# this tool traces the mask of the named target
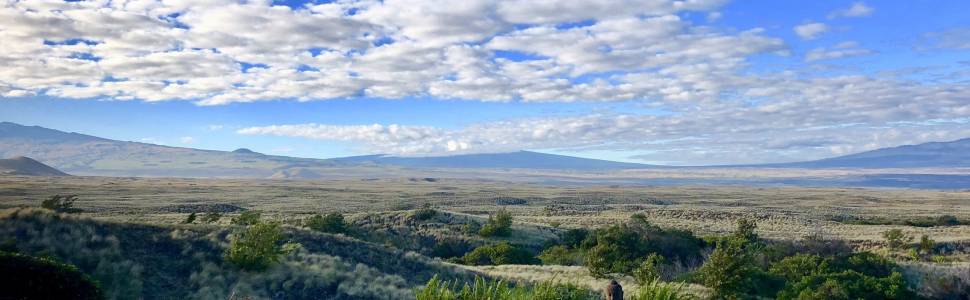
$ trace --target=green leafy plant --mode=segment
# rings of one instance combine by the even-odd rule
[[[655,253],[651,253],[647,258],[643,260],[637,268],[633,272],[633,276],[637,283],[643,285],[656,281],[660,276],[659,267],[663,264],[665,259],[661,256]]]
[[[201,222],[208,224],[214,223],[217,222],[221,219],[222,216],[223,215],[217,212],[208,212],[202,217]]]
[[[503,208],[494,215],[490,216],[486,224],[479,229],[479,234],[484,237],[501,236],[509,236],[511,233],[511,227],[513,223],[513,215]]]
[[[338,213],[330,213],[325,216],[315,215],[306,220],[305,226],[311,229],[322,232],[331,233],[346,233],[348,230],[348,226],[344,219],[343,215]]]
[[[414,219],[424,221],[428,220],[434,217],[438,213],[429,203],[425,203],[420,209],[416,210],[413,214]]]
[[[758,248],[754,246],[752,241],[758,238],[754,234],[755,224],[744,220],[740,220],[736,231],[730,236],[717,242],[716,247],[699,271],[699,275],[704,285],[711,288],[713,298],[739,298],[752,291],[755,284],[752,282],[759,270],[754,257],[754,250]]]
[[[261,271],[267,269],[271,264],[275,263],[283,252],[279,243],[282,237],[282,233],[279,224],[270,222],[261,222],[248,227],[248,228],[242,232],[231,238],[231,243],[225,254],[225,260],[245,270],[256,271]]]
[[[885,238],[887,245],[890,249],[895,250],[900,248],[904,245],[910,243],[913,239],[913,237],[906,235],[902,230],[897,228],[898,229],[893,229],[883,232],[883,237]]]
[[[491,265],[514,264],[532,264],[537,262],[535,258],[529,251],[517,246],[511,244],[507,242],[502,242],[494,245],[483,245],[464,255],[462,259],[466,264],[475,265]]]

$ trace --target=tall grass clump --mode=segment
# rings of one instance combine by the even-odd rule
[[[503,280],[490,280],[480,277],[476,277],[472,284],[466,283],[458,290],[459,281],[443,281],[436,275],[423,287],[416,290],[415,295],[417,300],[588,300],[599,299],[599,294],[570,283],[562,283],[551,281],[541,282],[533,286],[521,284],[514,286]]]
[[[659,280],[653,280],[646,283],[637,288],[632,295],[631,300],[691,300],[698,299],[697,297],[685,291],[685,283],[674,284],[670,283],[665,283]]]

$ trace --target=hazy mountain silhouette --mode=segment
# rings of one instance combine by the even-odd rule
[[[884,148],[848,155],[812,161],[764,165],[759,166],[770,166],[808,168],[903,168],[926,167],[970,167],[970,137],[948,142],[931,142],[914,145],[905,145],[896,147]]]
[[[330,159],[341,162],[368,163],[417,168],[483,168],[524,169],[560,169],[583,170],[634,169],[656,167],[652,165],[611,161],[525,151],[516,151],[518,152],[479,154],[468,154],[448,156],[420,157],[408,157],[381,155],[371,155]]]
[[[30,158],[21,156],[7,159],[0,159],[0,174],[11,175],[42,176],[69,176],[69,175],[56,169]]]

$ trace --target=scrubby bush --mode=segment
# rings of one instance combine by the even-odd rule
[[[479,229],[479,234],[484,237],[501,236],[509,236],[511,233],[511,227],[513,223],[513,217],[506,209],[502,209],[494,215],[490,216],[486,224]]]
[[[243,212],[238,216],[231,220],[231,224],[236,225],[241,225],[246,226],[253,225],[259,223],[261,216],[261,211],[257,210],[249,210]]]
[[[437,211],[433,208],[432,208],[430,204],[425,204],[422,208],[415,211],[413,215],[414,219],[422,221],[425,221],[430,219],[434,217],[437,213]]]
[[[24,255],[4,252],[0,252],[0,274],[4,274],[4,279],[0,281],[0,298],[5,299],[77,299],[81,300],[94,299],[102,299],[105,298],[97,284],[87,275],[82,273],[74,266],[61,263],[49,259],[32,257]]]
[[[55,195],[41,202],[41,208],[52,210],[57,212],[66,213],[76,213],[81,211],[73,206],[77,199],[77,195]]]
[[[638,284],[644,285],[657,280],[660,276],[659,268],[664,262],[664,258],[656,253],[651,253],[647,258],[642,261],[638,267],[633,271],[632,275]]]
[[[322,232],[331,233],[347,233],[348,226],[344,219],[343,215],[339,213],[330,213],[325,216],[317,215],[312,216],[305,222],[305,226],[311,229]]]
[[[491,265],[514,264],[533,264],[537,262],[532,253],[525,249],[511,244],[507,242],[503,242],[493,245],[483,245],[464,255],[463,260],[466,264],[473,265]]]
[[[251,226],[231,239],[231,243],[225,254],[225,260],[245,270],[256,271],[260,271],[264,270],[277,261],[283,252],[279,243],[282,237],[282,233],[278,223],[262,222]]]
[[[893,250],[898,249],[904,245],[910,243],[913,238],[905,234],[902,230],[897,228],[898,229],[893,229],[883,232],[883,236],[885,239],[888,247]]]
[[[538,256],[544,265],[565,265],[569,266],[576,265],[583,265],[583,252],[571,250],[563,245],[556,245],[543,250]]]
[[[650,224],[642,216],[634,215],[628,223],[620,225],[616,225],[594,231],[582,242],[580,247],[586,251],[585,264],[594,276],[602,278],[608,277],[612,274],[631,274],[650,254],[655,253],[671,261],[687,261],[700,260],[702,249],[706,243],[687,231],[675,230],[665,230]]]
[[[197,217],[196,213],[192,212],[194,213],[190,213],[185,220],[183,220],[182,224],[193,224]]]
[[[926,256],[930,255],[934,253],[935,243],[935,241],[931,239],[928,235],[922,235],[920,239],[919,245],[918,248],[921,254],[922,254]]]
[[[901,274],[893,271],[889,276],[881,278],[869,276],[852,270],[847,270],[836,273],[828,273],[803,277],[801,281],[789,285],[778,294],[778,299],[784,300],[788,299],[809,300],[816,299],[820,300],[837,299],[851,300],[858,299],[914,299],[915,295],[907,289],[906,284]]]
[[[706,287],[710,287],[713,298],[740,298],[750,294],[770,294],[770,290],[763,287],[767,285],[772,285],[776,283],[762,271],[756,261],[756,257],[763,248],[755,234],[756,224],[750,221],[742,219],[738,221],[737,230],[731,235],[717,241],[716,247],[698,272],[699,277]]]

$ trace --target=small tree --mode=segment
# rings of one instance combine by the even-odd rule
[[[759,248],[752,242],[757,240],[757,236],[753,233],[756,228],[756,223],[742,219],[738,221],[738,228],[732,235],[725,239],[719,240],[715,249],[699,271],[699,275],[705,286],[711,288],[713,299],[732,299],[741,298],[751,290],[753,286],[752,279],[759,270],[755,258],[755,251]]]
[[[185,224],[191,224],[196,220],[197,216],[195,212],[191,212],[187,217],[182,223]]]
[[[236,225],[245,225],[245,226],[257,224],[261,217],[261,211],[255,210],[249,210],[243,212],[238,216],[232,219],[231,224]]]
[[[81,211],[73,207],[73,206],[77,199],[77,195],[55,195],[41,202],[41,206],[42,208],[51,210],[62,213],[76,213]]]
[[[919,251],[924,255],[929,255],[933,253],[935,246],[935,241],[930,238],[929,236],[925,234],[921,236],[919,244]]]
[[[348,227],[342,215],[338,213],[330,213],[325,216],[315,215],[308,219],[305,224],[308,228],[318,231],[330,233],[346,233]]]
[[[883,237],[886,239],[887,245],[890,249],[894,250],[898,249],[902,246],[912,241],[913,237],[907,235],[899,228],[895,229],[888,230],[883,233]]]
[[[260,271],[264,270],[277,261],[279,257],[283,252],[279,244],[282,237],[282,233],[279,224],[268,222],[261,222],[248,227],[245,231],[238,234],[231,239],[231,243],[225,254],[225,260],[245,270],[256,271]]]
[[[511,214],[503,208],[494,215],[489,217],[487,223],[480,229],[479,234],[484,237],[497,236],[509,236],[511,233],[511,227],[513,223],[513,218]]]
[[[664,257],[652,252],[647,258],[643,260],[637,268],[633,272],[633,276],[637,283],[641,285],[645,285],[650,283],[659,279],[660,275],[659,267],[663,264],[665,260]]]
[[[422,208],[415,211],[413,215],[415,219],[423,221],[426,220],[430,219],[435,216],[438,212],[429,204],[431,203],[425,203],[422,207]]]

